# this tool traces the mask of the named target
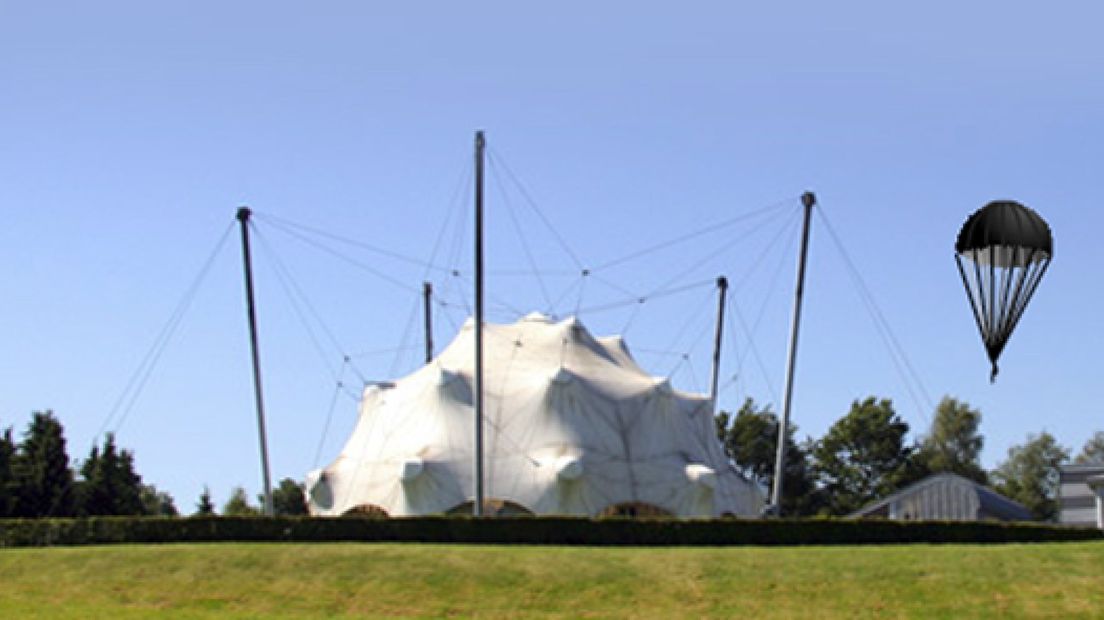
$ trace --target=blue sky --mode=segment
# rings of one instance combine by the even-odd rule
[[[365,378],[398,376],[417,366],[417,289],[426,275],[454,294],[437,320],[436,341],[443,346],[464,313],[454,277],[328,240],[327,244],[408,284],[399,287],[282,232],[279,217],[424,260],[436,254],[435,265],[469,276],[470,231],[457,227],[468,201],[472,133],[484,128],[494,155],[488,178],[490,293],[518,310],[542,309],[566,290],[559,314],[580,308],[583,323],[599,334],[623,331],[645,367],[687,389],[705,389],[714,294],[707,284],[641,305],[589,311],[666,285],[747,278],[732,302],[749,324],[762,313],[752,349],[738,322],[729,323],[721,405],[736,407],[746,394],[770,403],[781,390],[796,250],[797,195],[812,189],[933,400],[949,393],[983,410],[987,467],[1028,434],[1046,429],[1074,451],[1101,426],[1098,352],[1101,346],[1098,182],[1104,135],[1104,50],[1096,38],[1102,10],[1090,4],[934,3],[905,7],[876,3],[693,3],[659,9],[628,3],[487,4],[103,3],[63,7],[0,2],[0,265],[4,303],[0,305],[0,425],[23,428],[32,409],[54,408],[66,426],[73,456],[84,456],[100,428],[116,430],[148,480],[173,493],[188,511],[205,483],[220,502],[234,485],[260,487],[237,239],[230,237],[136,401],[110,415],[128,381],[241,204],[255,209],[260,237],[291,273],[340,345],[319,356],[285,296],[270,255],[258,248],[258,291],[274,477],[297,477],[336,455],[355,417],[354,399],[340,394],[322,450],[318,451],[342,355],[405,347],[403,352],[354,357]],[[931,418],[927,399],[910,395],[819,216],[814,223],[793,417],[804,433],[818,436],[859,397],[887,396],[918,433]],[[972,211],[996,198],[1015,198],[1038,210],[1055,230],[1055,261],[1005,353],[995,386],[952,260],[957,229]],[[594,274],[579,299],[575,273],[647,247],[775,203],[772,213]],[[526,246],[544,276],[519,276],[529,265]],[[514,318],[492,303],[492,320]],[[526,195],[556,230],[545,227]]]

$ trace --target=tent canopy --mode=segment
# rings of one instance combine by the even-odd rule
[[[484,330],[485,497],[517,513],[594,515],[629,510],[688,516],[758,515],[763,503],[760,489],[731,468],[716,436],[709,397],[675,390],[665,378],[652,377],[636,364],[621,337],[594,338],[574,317],[557,322],[533,313],[510,325],[486,324]],[[309,473],[307,484],[312,514],[339,515],[352,510],[381,510],[391,515],[417,515],[462,510],[473,498],[473,400],[474,326],[469,318],[453,342],[434,361],[391,384],[366,387],[356,427],[338,458],[326,468]]]

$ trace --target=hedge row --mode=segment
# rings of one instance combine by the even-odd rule
[[[139,543],[229,542],[234,541],[299,542],[335,542],[339,541],[518,544],[682,546],[723,545],[814,545],[892,543],[990,543],[1104,540],[1104,533],[1098,530],[1027,524],[952,522],[900,522],[880,520],[700,520],[540,517],[504,517],[489,519],[432,516],[388,519],[283,517],[195,517],[185,518],[105,517],[82,519],[0,519],[0,547]]]

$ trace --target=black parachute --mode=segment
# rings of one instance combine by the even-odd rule
[[[1049,265],[1053,254],[1053,240],[1049,225],[1033,210],[1015,201],[993,201],[967,218],[958,236],[955,248],[958,267],[992,367],[991,382],[998,372],[997,360]]]

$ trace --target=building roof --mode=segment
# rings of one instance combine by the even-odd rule
[[[934,485],[947,484],[966,485],[976,493],[981,510],[989,515],[1009,520],[1033,520],[1033,516],[1026,507],[977,482],[950,472],[942,472],[927,477],[897,492],[864,507],[848,516],[850,518],[858,518],[872,514],[907,496]]]

